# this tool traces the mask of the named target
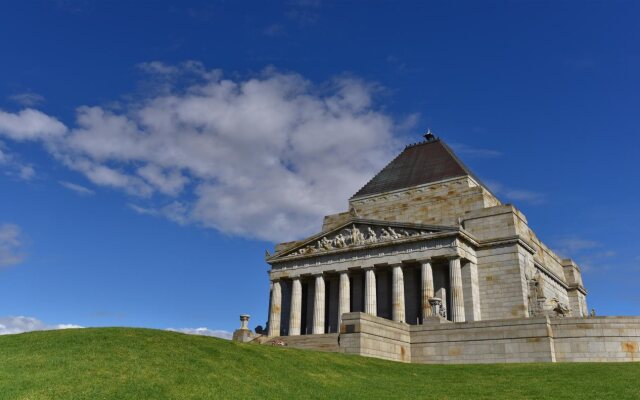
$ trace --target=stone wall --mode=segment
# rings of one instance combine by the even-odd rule
[[[452,323],[437,317],[430,317],[423,325],[409,325],[358,312],[344,314],[340,334],[308,335],[274,338],[283,340],[290,347],[328,351],[335,351],[402,362],[451,364],[476,363],[551,362],[607,362],[640,361],[640,317],[549,318],[545,317],[511,319],[457,323]]]
[[[528,313],[526,285],[523,288],[523,273],[520,262],[518,244],[508,244],[481,249],[476,252],[477,258],[478,281],[481,312],[482,320],[528,317]]]
[[[382,318],[363,313],[349,313],[343,314],[339,340],[340,348],[346,353],[354,354],[402,362],[411,362],[411,353],[409,325],[395,322]]]
[[[640,361],[640,317],[594,317],[590,318],[566,318],[552,319],[551,324],[554,336],[556,357],[557,362],[599,362]]]
[[[528,318],[491,321],[484,321],[460,324],[446,323],[425,324],[411,327],[411,347],[412,363],[487,363],[520,362],[544,362],[554,361],[553,354],[553,340],[549,334],[548,320],[544,318]]]
[[[390,221],[452,226],[458,226],[458,218],[463,216],[465,212],[500,205],[499,201],[486,189],[481,186],[470,177],[466,176],[436,183],[360,198],[350,200],[349,205],[359,217],[364,218]],[[343,213],[325,217],[325,228],[333,225],[343,217]]]

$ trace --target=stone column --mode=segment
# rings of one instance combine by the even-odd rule
[[[348,273],[345,271],[340,273],[339,297],[339,301],[338,332],[341,322],[342,314],[350,312],[350,285]]]
[[[460,259],[458,258],[454,258],[449,261],[450,284],[451,288],[451,305],[450,310],[453,322],[465,322],[465,316],[464,301]]]
[[[279,281],[273,281],[272,284],[273,285],[271,293],[271,308],[269,320],[268,335],[271,337],[280,335],[281,304],[282,297],[281,292],[281,286]]]
[[[365,313],[373,315],[377,315],[376,286],[376,280],[375,273],[372,267],[365,269]]]
[[[299,277],[294,277],[292,283],[291,306],[289,326],[289,336],[295,336],[300,335],[301,322],[301,318],[302,290],[301,283]]]
[[[434,288],[432,266],[429,259],[421,262],[422,292],[421,290],[422,297],[421,305],[422,309],[422,315],[423,319],[429,316],[433,315],[432,308],[429,301],[430,298],[434,297]]]
[[[405,307],[404,284],[403,272],[401,264],[397,265],[394,265],[392,271],[392,317],[393,321],[400,322],[405,322]]]
[[[313,325],[313,334],[325,334],[325,284],[323,276],[320,274],[315,277],[315,291],[314,302]]]

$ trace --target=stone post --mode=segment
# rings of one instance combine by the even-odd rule
[[[338,328],[338,332],[341,322],[342,314],[350,312],[350,285],[348,273],[344,271],[340,273],[339,299],[339,305]]]
[[[243,330],[249,330],[248,326],[248,322],[250,318],[250,315],[246,314],[241,314],[243,315],[240,315],[241,326],[240,329]]]
[[[299,277],[294,277],[292,283],[291,306],[289,326],[289,336],[295,336],[300,335],[301,323],[301,315],[302,293],[302,289],[300,279]]]
[[[421,305],[422,307],[422,315],[423,319],[429,316],[433,315],[432,308],[429,301],[430,298],[434,297],[434,288],[432,266],[429,259],[421,262],[422,293],[421,291],[422,297]]]
[[[281,335],[280,334],[281,304],[281,286],[279,281],[273,281],[272,283],[273,285],[271,295],[271,310],[269,319],[269,323],[268,336],[272,337]]]
[[[365,313],[377,316],[377,305],[376,284],[376,280],[375,273],[372,266],[369,268],[365,269]]]
[[[450,310],[453,322],[465,322],[465,316],[464,301],[462,280],[460,258],[454,258],[449,261],[450,284],[451,288],[451,308]]]
[[[314,302],[313,325],[313,334],[324,334],[325,322],[325,284],[323,276],[320,274],[315,277],[315,289]]]
[[[392,317],[393,321],[400,322],[405,322],[405,307],[404,284],[402,264],[392,266],[392,274],[393,278],[392,285]]]

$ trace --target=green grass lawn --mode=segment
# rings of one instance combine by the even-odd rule
[[[254,345],[245,345],[219,339],[156,330],[119,328],[98,328],[42,332],[0,336],[0,399],[212,399],[229,398],[246,399],[259,398],[264,399],[367,398],[484,399],[547,398],[570,399],[640,399],[640,363],[604,364],[411,365],[354,356]]]

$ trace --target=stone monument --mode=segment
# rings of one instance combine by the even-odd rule
[[[347,212],[326,216],[320,233],[301,240],[277,245],[274,254],[267,253],[270,282],[269,319],[264,342],[278,340],[295,347],[352,353],[398,361],[424,363],[460,363],[562,361],[639,361],[640,317],[589,317],[585,290],[579,266],[571,259],[562,259],[542,242],[529,226],[526,216],[511,204],[503,204],[494,193],[475,176],[443,141],[428,131],[421,142],[410,145],[349,199]]]

